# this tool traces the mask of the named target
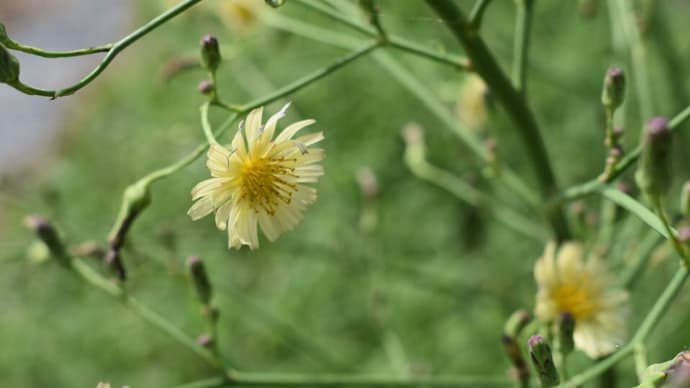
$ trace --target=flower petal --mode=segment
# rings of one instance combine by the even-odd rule
[[[310,125],[316,122],[316,121],[312,119],[307,120],[299,121],[292,124],[287,127],[276,137],[275,142],[278,143],[291,139],[297,132],[305,127]]]
[[[246,119],[245,126],[245,131],[247,138],[248,145],[254,143],[261,133],[261,126],[263,107],[259,107],[251,111],[248,115]]]

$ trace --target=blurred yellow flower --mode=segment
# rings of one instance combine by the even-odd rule
[[[258,24],[258,14],[265,5],[263,0],[222,0],[221,1],[203,2],[189,9],[182,14],[181,18],[196,16],[205,16],[212,15],[220,20],[222,24],[234,33],[239,35],[247,33],[253,30]],[[167,10],[179,4],[181,0],[160,0],[160,5],[162,10]]]
[[[487,105],[488,87],[480,77],[476,75],[469,75],[465,80],[462,86],[460,94],[456,107],[456,112],[461,123],[473,132],[479,132],[485,129],[486,124],[488,120],[488,112]]]
[[[283,233],[294,228],[302,219],[302,212],[317,199],[316,189],[303,184],[315,182],[323,175],[323,167],[317,163],[324,159],[324,149],[308,147],[324,139],[322,132],[292,138],[301,129],[314,123],[314,120],[303,120],[290,125],[274,138],[278,120],[284,116],[289,104],[275,114],[262,126],[262,108],[255,109],[248,114],[243,132],[241,123],[229,149],[214,143],[209,148],[207,165],[213,178],[202,181],[192,189],[192,198],[195,202],[187,212],[194,221],[215,211],[215,221],[218,228],[228,232],[228,247],[238,249],[243,245],[248,245],[252,250],[259,247],[257,225],[270,241],[274,241]]]
[[[565,312],[571,313],[575,320],[574,345],[594,359],[610,353],[623,344],[626,334],[627,292],[619,288],[612,287],[613,283],[600,259],[592,254],[587,260],[583,260],[584,250],[582,244],[574,242],[565,242],[557,249],[554,243],[548,244],[542,257],[537,260],[534,270],[534,275],[538,286],[535,313],[540,320],[554,322]]]
[[[256,26],[258,19],[258,12],[260,12],[260,7],[265,6],[264,1],[252,0],[237,0],[227,1],[217,1],[217,14],[224,25],[235,33],[240,34],[250,31]]]

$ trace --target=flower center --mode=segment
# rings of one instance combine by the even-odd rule
[[[297,177],[294,173],[294,159],[279,158],[249,157],[244,162],[240,171],[241,187],[241,198],[248,201],[253,209],[258,212],[260,208],[265,210],[270,215],[274,215],[278,205],[282,202],[286,204],[290,203],[293,194],[297,188],[296,184],[288,182],[285,178],[290,177]]]
[[[570,312],[576,320],[585,320],[591,317],[597,309],[597,305],[595,301],[593,301],[589,292],[584,284],[562,284],[555,288],[552,294],[560,312]]]

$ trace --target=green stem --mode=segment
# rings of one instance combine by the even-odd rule
[[[469,14],[469,21],[471,25],[474,30],[479,30],[486,10],[490,4],[492,0],[477,0]]]
[[[684,284],[688,276],[688,268],[682,266],[676,273],[640,326],[634,336],[631,343],[642,342],[646,339],[668,308]]]
[[[486,149],[477,137],[464,128],[460,126],[458,120],[443,107],[443,104],[431,90],[398,62],[386,53],[376,53],[373,58],[392,76],[411,93],[443,124],[449,129],[477,156],[487,163],[489,160],[489,155]],[[499,176],[504,182],[509,187],[524,200],[531,205],[537,206],[538,202],[535,195],[530,188],[525,185],[524,181],[511,170],[506,167],[503,167]]]
[[[312,375],[290,374],[248,373],[238,372],[232,374],[230,379],[213,378],[179,386],[176,388],[214,388],[238,386],[289,387],[387,387],[391,388],[402,387],[418,387],[422,386],[434,388],[439,387],[483,387],[509,386],[513,384],[509,378],[490,376],[425,377],[413,378],[398,378],[385,375],[355,375],[351,374],[343,375]]]
[[[60,58],[80,56],[91,55],[93,54],[107,52],[112,49],[113,45],[112,43],[99,46],[66,51],[51,51],[24,45],[10,39],[2,41],[2,42],[7,48],[42,57],[49,58]]]
[[[517,14],[515,27],[512,77],[515,88],[526,96],[526,83],[527,75],[528,53],[530,41],[530,36],[533,12],[533,0],[517,0]]]
[[[642,382],[645,378],[645,376],[647,365],[646,348],[643,343],[637,343],[634,347],[634,352],[635,368],[639,381]]]
[[[70,269],[83,280],[115,298],[123,304],[123,306],[136,314],[190,350],[201,358],[211,366],[218,368],[223,368],[212,355],[197,344],[195,340],[189,337],[166,319],[144,305],[136,299],[128,294],[120,287],[116,285],[101,275],[79,260],[72,258],[70,261]]]
[[[640,110],[643,119],[651,117],[654,111],[653,102],[650,92],[648,71],[647,71],[645,49],[637,24],[636,16],[633,10],[633,2],[626,0],[609,0],[617,2],[615,4],[619,18],[619,22],[623,31],[623,35],[630,50],[633,65],[632,68]]]
[[[449,65],[462,70],[469,70],[470,65],[467,59],[430,50],[418,44],[409,41],[403,38],[389,34],[386,40],[386,44],[397,49],[430,59],[443,64]],[[355,22],[341,13],[319,2],[307,0],[296,0],[297,3],[332,19],[359,32],[374,38],[378,37],[377,31]]]
[[[246,113],[253,109],[270,103],[288,95],[330,74],[357,59],[369,53],[375,49],[380,47],[385,43],[377,41],[365,46],[351,53],[331,64],[307,76],[293,82],[285,86],[271,94],[241,107],[241,112]]]
[[[49,97],[54,98],[55,91],[37,88],[27,85],[22,82],[18,80],[16,81],[8,84],[8,85],[25,94],[29,95],[33,95]]]
[[[207,140],[209,146],[212,144],[218,144],[217,140],[213,133],[209,119],[208,115],[209,111],[210,101],[202,105],[200,109],[201,118],[201,122],[204,134]]]
[[[525,236],[540,242],[545,241],[548,237],[547,231],[534,222],[509,208],[497,203],[494,198],[489,204],[490,199],[485,194],[446,171],[431,164],[424,160],[407,160],[408,166],[415,176],[438,186],[453,194],[459,199],[474,207],[486,206],[494,218],[505,226]]]
[[[468,146],[472,152],[483,160],[488,162],[489,156],[485,148],[478,139],[466,130],[459,126],[458,122],[447,110],[443,108],[443,104],[428,87],[418,80],[414,75],[388,54],[381,52],[374,53],[374,58],[382,67],[423,104],[444,124]],[[264,18],[275,27],[303,37],[337,47],[351,49],[357,42],[356,40],[327,30],[286,17],[274,15]],[[539,203],[537,197],[521,178],[505,167],[499,176],[510,189],[533,207],[537,207]],[[310,3],[304,4],[311,7]]]
[[[641,153],[642,147],[639,145],[624,157],[616,166],[610,175],[608,175],[603,183],[602,182],[596,179],[574,186],[565,190],[561,197],[564,200],[573,200],[593,193],[599,190],[604,183],[609,183],[613,181],[617,178],[638,159]],[[675,130],[689,118],[690,118],[690,106],[687,107],[671,119],[668,126],[670,130]]]
[[[557,240],[561,242],[570,238],[570,233],[565,214],[561,204],[553,200],[559,193],[552,167],[535,118],[523,97],[513,86],[479,35],[471,33],[471,27],[460,10],[452,0],[426,0],[427,4],[440,16],[464,47],[475,69],[484,80],[512,119],[520,134],[538,179],[543,200],[547,203],[547,216]]]
[[[185,0],[176,6],[161,14],[117,42],[112,45],[103,59],[87,76],[73,85],[60,90],[50,91],[32,88],[25,85],[25,90],[29,90],[34,92],[28,94],[35,94],[54,98],[71,95],[86,86],[98,77],[109,65],[119,53],[136,41],[161,25],[203,0]]]
[[[676,232],[672,228],[670,224],[662,203],[661,195],[657,195],[652,199],[655,210],[665,229],[669,239],[682,261],[686,267],[690,267],[690,259],[687,255],[682,245],[678,239]]]
[[[626,268],[620,278],[620,286],[629,290],[639,276],[646,265],[654,249],[657,245],[659,241],[659,237],[657,231],[651,231],[642,241],[636,251],[636,255],[632,260],[631,264]]]

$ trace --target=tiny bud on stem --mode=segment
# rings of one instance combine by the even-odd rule
[[[213,83],[211,81],[207,80],[203,80],[199,83],[198,87],[198,91],[202,94],[205,95],[209,95],[213,93],[215,91],[215,87]]]
[[[201,51],[202,61],[206,69],[211,72],[215,72],[219,65],[221,61],[221,56],[218,41],[215,37],[210,35],[205,35],[201,40]]]
[[[574,333],[575,323],[574,317],[569,313],[567,312],[562,314],[559,320],[558,325],[558,340],[559,350],[563,356],[570,354],[574,349],[574,341],[573,337]]]
[[[200,257],[196,256],[192,256],[187,259],[187,263],[193,283],[196,289],[199,299],[204,305],[208,305],[211,299],[212,293],[212,288],[206,272],[204,264]]]
[[[64,245],[56,229],[47,220],[40,216],[35,215],[31,215],[26,217],[24,222],[27,227],[35,232],[38,237],[48,248],[52,256],[56,258],[61,264],[67,264],[70,258]]]
[[[288,1],[286,0],[265,0],[265,3],[270,6],[274,8],[277,8],[282,6]]]
[[[539,379],[544,387],[550,387],[558,385],[560,383],[560,379],[554,363],[550,346],[542,336],[536,335],[528,339],[528,344],[531,361],[538,374]]]
[[[621,105],[624,99],[625,89],[625,77],[622,69],[618,67],[614,67],[608,69],[604,79],[601,101],[605,108],[613,111]]]

